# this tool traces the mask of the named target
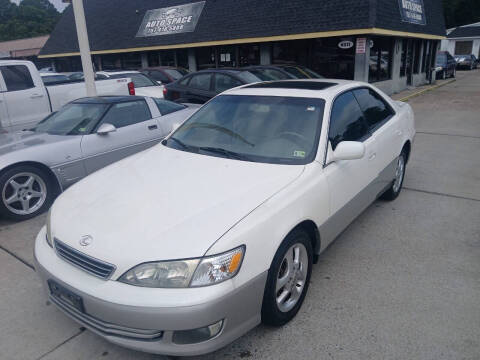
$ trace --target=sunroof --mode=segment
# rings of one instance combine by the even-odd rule
[[[267,82],[254,84],[244,87],[247,88],[273,88],[290,89],[313,90],[323,90],[333,86],[338,85],[337,83],[328,82],[306,81],[275,81],[271,82]]]

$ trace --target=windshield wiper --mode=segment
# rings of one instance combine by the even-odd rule
[[[183,148],[187,150],[196,149],[196,148],[186,144],[180,140],[174,137],[171,137],[167,139],[168,140],[166,141],[171,140],[175,142],[181,146]]]
[[[228,158],[242,160],[250,161],[250,159],[248,156],[235,152],[223,148],[215,147],[199,147],[198,150],[206,151],[223,155],[227,157]]]

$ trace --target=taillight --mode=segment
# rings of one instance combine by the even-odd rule
[[[163,89],[163,94],[165,98],[168,92],[168,90],[165,86]]]
[[[134,96],[135,94],[135,87],[133,82],[129,82],[128,84],[128,88],[129,94],[130,95]]]

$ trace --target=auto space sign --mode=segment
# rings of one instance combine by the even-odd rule
[[[141,25],[137,33],[136,37],[145,37],[190,32],[194,31],[204,7],[205,1],[199,2],[165,8],[148,10],[145,15]]]
[[[402,19],[405,22],[421,25],[425,25],[426,23],[425,9],[424,5],[423,0],[398,0]]]

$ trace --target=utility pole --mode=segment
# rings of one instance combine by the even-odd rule
[[[83,0],[61,0],[65,3],[72,3],[74,14],[77,34],[82,66],[84,75],[87,97],[96,96],[97,94],[95,82],[95,77],[92,64],[87,29],[84,11]]]

